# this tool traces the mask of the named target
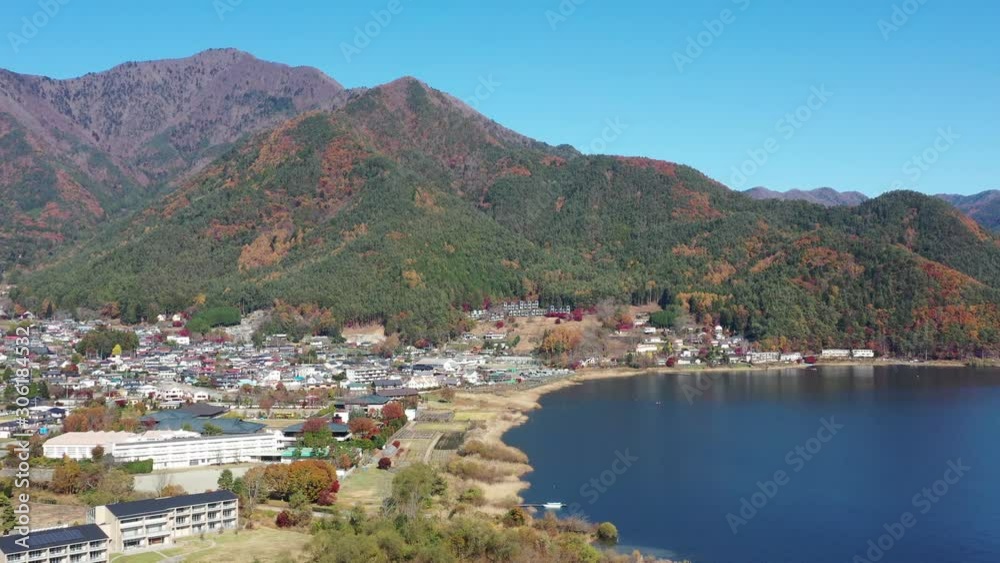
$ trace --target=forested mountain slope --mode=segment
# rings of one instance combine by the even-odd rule
[[[122,64],[109,70],[63,81],[0,70],[0,242],[4,242],[0,260],[0,273],[8,264],[30,264],[63,243],[91,234],[93,227],[147,204],[152,197],[169,190],[177,179],[193,174],[230,148],[243,135],[268,128],[306,110],[338,107],[350,96],[342,86],[315,69],[265,62],[237,50],[219,49],[180,59]]]
[[[130,221],[108,228],[93,242],[41,270],[20,277],[17,300],[38,307],[46,298],[65,308],[114,304],[126,321],[187,306],[201,293],[212,303],[232,303],[250,309],[269,307],[277,300],[327,311],[340,321],[380,320],[409,339],[439,339],[462,328],[461,308],[492,300],[536,295],[546,302],[588,306],[604,299],[679,302],[706,323],[718,321],[753,338],[811,346],[864,344],[902,352],[946,343],[965,353],[1000,341],[1000,241],[943,202],[911,192],[893,192],[852,208],[828,208],[803,202],[758,201],[734,192],[689,167],[641,158],[581,155],[567,147],[549,147],[502,128],[449,96],[408,78],[360,93],[339,110],[304,114],[235,147],[183,186]]]

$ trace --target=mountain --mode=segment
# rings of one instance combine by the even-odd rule
[[[14,299],[31,308],[101,308],[128,321],[198,303],[239,305],[244,311],[265,308],[347,322],[379,321],[409,341],[440,340],[467,328],[461,310],[493,300],[532,296],[548,302],[588,308],[604,300],[679,304],[705,324],[717,322],[773,346],[872,346],[905,353],[935,347],[942,355],[973,351],[1000,344],[1000,240],[942,201],[912,192],[893,192],[855,206],[826,208],[797,201],[755,201],[684,165],[644,158],[581,154],[569,147],[541,144],[498,125],[452,97],[409,77],[356,93],[342,108],[304,113],[241,142],[175,190],[126,221],[113,223],[85,245],[61,253],[43,268],[17,273]]]
[[[851,206],[857,205],[869,199],[866,195],[855,191],[840,192],[831,188],[826,187],[809,190],[792,189],[785,192],[774,191],[763,187],[756,187],[744,191],[745,194],[755,199],[761,200],[765,199],[796,200],[805,201],[822,205],[829,207],[842,205]]]
[[[987,228],[1000,233],[1000,190],[987,190],[974,195],[966,196],[945,194],[936,196],[948,202]]]
[[[260,131],[307,110],[336,108],[349,97],[342,86],[316,69],[264,62],[238,50],[210,50],[185,59],[122,64],[107,71],[66,80],[18,74],[0,69],[0,236],[6,251],[0,263],[30,263],[32,254],[90,233],[93,227],[122,213],[139,207],[180,180],[192,175],[223,153],[243,135]]]
[[[831,188],[820,188],[812,190],[802,190],[794,189],[783,192],[771,190],[763,187],[755,187],[742,192],[754,199],[761,200],[775,199],[789,201],[805,201],[826,206],[851,206],[858,205],[868,200],[867,195],[854,191],[840,192]],[[1000,233],[1000,190],[989,190],[977,194],[968,196],[944,194],[934,196],[951,204],[986,228]]]

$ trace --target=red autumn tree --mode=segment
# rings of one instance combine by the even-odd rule
[[[405,412],[403,407],[398,401],[393,401],[384,405],[382,412],[383,419],[387,421],[395,420],[405,416]]]
[[[393,463],[389,457],[383,457],[379,459],[378,465],[378,469],[385,470],[389,469]]]
[[[377,432],[377,424],[371,418],[363,417],[356,417],[349,420],[348,427],[351,433],[358,436],[367,438]]]

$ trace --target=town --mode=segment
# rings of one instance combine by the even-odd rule
[[[459,392],[529,386],[563,378],[581,370],[615,367],[694,369],[724,364],[750,366],[875,359],[873,349],[821,349],[817,354],[762,349],[718,326],[698,327],[676,311],[666,315],[656,307],[607,306],[584,311],[529,301],[503,302],[467,312],[471,329],[439,347],[406,345],[377,327],[345,328],[341,336],[258,334],[251,317],[192,330],[205,317],[194,310],[166,314],[141,325],[126,326],[110,319],[40,318],[31,311],[3,311],[1,320],[7,327],[0,352],[5,378],[4,397],[10,408],[0,424],[0,438],[8,440],[6,475],[16,466],[14,445],[28,436],[32,479],[60,499],[73,494],[87,508],[84,514],[72,506],[52,517],[34,515],[31,534],[46,538],[26,549],[7,537],[0,544],[7,561],[105,561],[114,554],[166,549],[179,538],[231,531],[270,510],[277,526],[300,524],[340,494],[350,498],[353,478],[358,481],[357,499],[376,509],[382,498],[365,489],[364,476],[408,466],[415,460],[442,459],[464,446],[451,428],[456,414],[439,405]],[[260,504],[261,494],[246,495],[247,486],[273,477],[273,467],[291,471],[319,470],[320,477],[305,496],[292,485],[271,496],[277,504]],[[27,404],[16,399],[15,358],[27,355],[31,374]]]

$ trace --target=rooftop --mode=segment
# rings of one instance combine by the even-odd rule
[[[118,518],[123,518],[167,511],[177,508],[214,502],[228,501],[238,499],[237,495],[229,491],[218,490],[210,492],[172,497],[136,501],[107,505],[107,509]]]
[[[108,536],[95,524],[84,525],[30,532],[25,543],[29,547],[23,547],[14,542],[23,538],[19,533],[0,537],[0,552],[9,555],[34,550],[92,541],[107,540]]]

